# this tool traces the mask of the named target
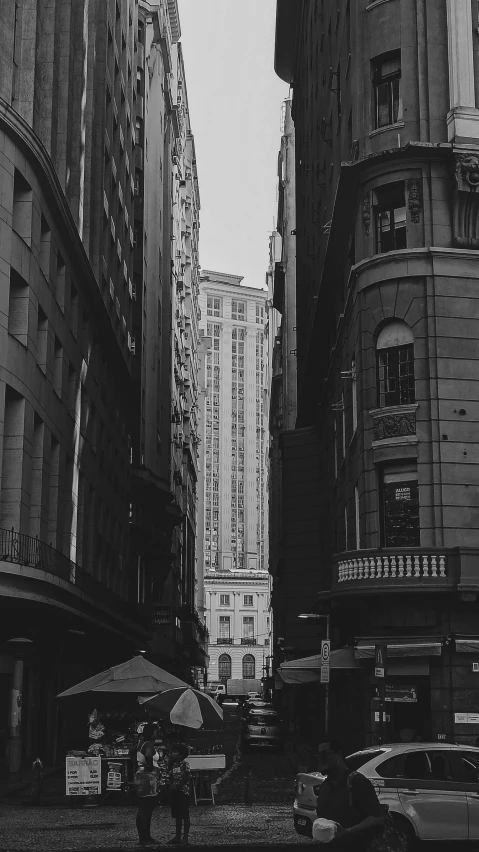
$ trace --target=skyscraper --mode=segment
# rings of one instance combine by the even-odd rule
[[[204,547],[198,558],[204,561],[207,622],[210,632],[210,679],[218,678],[216,644],[258,644],[260,639],[269,638],[269,628],[265,628],[269,601],[269,579],[267,573],[267,486],[265,474],[266,432],[268,407],[266,403],[267,331],[267,294],[264,290],[242,286],[240,276],[208,271],[202,271],[200,288],[201,326],[212,344],[206,355],[206,389],[203,460],[205,488],[204,507]],[[239,594],[245,582],[254,582],[257,592],[267,598],[251,600],[251,590],[245,597],[247,607],[253,606],[257,615],[234,610],[234,593]],[[220,616],[217,608],[221,599],[233,601],[231,614],[225,610]],[[235,672],[228,663],[229,677],[242,677],[242,670]],[[262,648],[254,653],[255,658],[263,654]],[[220,582],[221,594],[213,592]],[[253,671],[248,661],[245,671]]]

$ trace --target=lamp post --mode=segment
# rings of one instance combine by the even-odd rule
[[[326,641],[330,640],[330,614],[302,613],[298,616],[299,618],[316,620],[325,619],[326,621]],[[329,723],[329,682],[324,684],[325,688],[324,697],[324,718],[325,734],[328,735]]]

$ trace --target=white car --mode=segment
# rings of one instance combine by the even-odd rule
[[[381,803],[388,805],[390,814],[405,832],[411,845],[416,840],[479,841],[479,748],[441,743],[437,742],[383,745],[362,750],[347,757],[346,762],[350,769],[361,772],[373,783]],[[317,795],[324,776],[316,772],[297,774],[296,779],[296,795],[293,808],[295,829],[301,835],[312,836],[312,825],[316,816]]]

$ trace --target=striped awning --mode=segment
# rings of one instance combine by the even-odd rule
[[[355,645],[355,655],[356,659],[367,659],[374,658],[375,654],[375,647],[378,645],[387,645],[387,658],[408,657],[440,656],[442,652],[442,639],[437,637],[368,637],[357,639]]]

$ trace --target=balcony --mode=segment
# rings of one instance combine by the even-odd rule
[[[242,645],[256,645],[257,643],[256,638],[252,637],[245,637],[241,638],[240,643]]]
[[[38,575],[30,575],[30,579],[41,579],[51,584],[52,590],[58,588],[58,581],[64,581],[76,595],[80,591],[101,607],[105,607],[117,616],[123,618],[130,618],[137,622],[143,622],[144,616],[142,608],[133,602],[128,602],[115,593],[86,570],[70,560],[65,554],[36,538],[7,529],[0,528],[0,562],[12,563],[21,566],[26,566],[42,573]]]
[[[445,549],[419,548],[382,549],[348,552],[337,556],[333,571],[332,592],[336,594],[378,593],[394,589],[405,591],[447,590],[454,584],[456,577],[456,567],[451,557],[451,552]]]
[[[216,644],[219,645],[233,645],[233,638],[227,637],[217,637]]]

